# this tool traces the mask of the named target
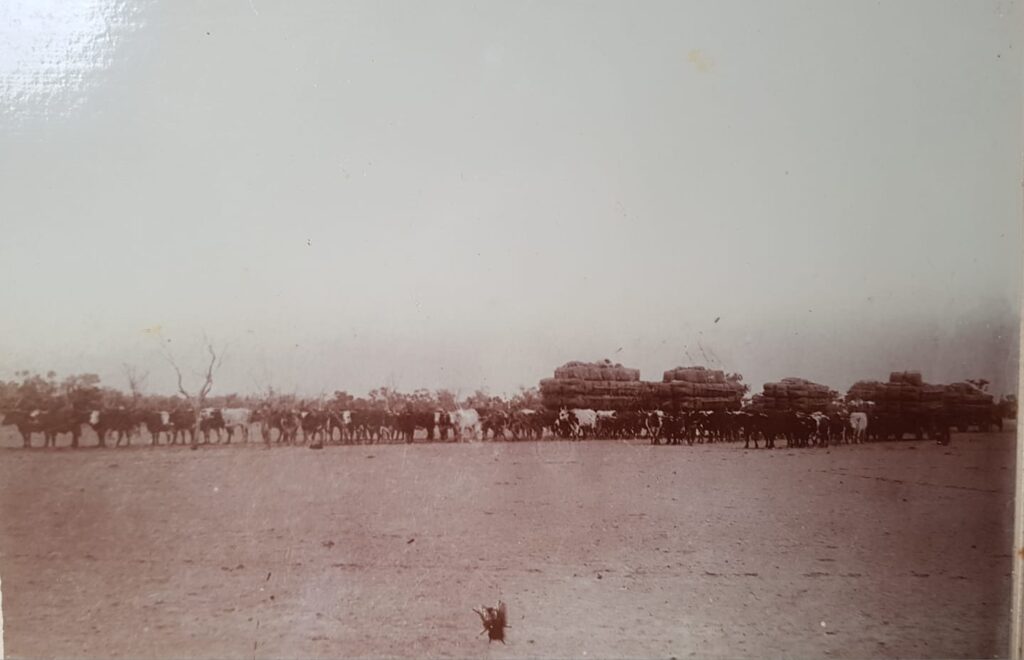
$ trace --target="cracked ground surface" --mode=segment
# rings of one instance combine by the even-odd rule
[[[539,442],[330,447],[317,453],[304,448],[210,447],[194,453],[180,448],[110,450],[0,451],[0,559],[7,654],[12,657],[326,657],[349,656],[567,657],[989,657],[1007,654],[1013,502],[1013,434],[956,434],[951,447],[912,441],[826,449],[744,451],[735,444],[656,448],[640,442]],[[488,644],[471,609],[501,599],[511,607],[508,645]]]

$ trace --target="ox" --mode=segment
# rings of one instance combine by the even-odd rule
[[[310,448],[319,449],[323,447],[323,441],[327,429],[329,418],[329,414],[322,410],[310,409],[306,409],[299,413],[300,426],[302,428],[304,440],[309,442]]]
[[[301,428],[301,423],[302,419],[300,414],[291,410],[282,410],[274,412],[275,423],[280,433],[278,441],[290,444],[297,442],[298,433]]]
[[[177,444],[179,436],[183,444],[187,440],[192,441],[195,428],[195,415],[194,410],[184,407],[171,410],[169,419],[173,430],[172,440],[172,444]]]
[[[151,445],[158,445],[161,432],[167,436],[167,443],[172,444],[175,430],[171,420],[171,413],[167,411],[147,411],[142,414],[142,423],[151,437]]]
[[[812,435],[812,444],[821,447],[827,447],[830,443],[830,439],[831,421],[828,415],[822,412],[817,411],[810,414],[810,417],[814,424],[814,431]]]
[[[204,439],[209,444],[209,435],[212,430],[216,433],[217,442],[219,443],[221,439],[221,432],[227,428],[221,410],[217,408],[205,408],[201,410],[200,423],[200,429],[203,433]],[[230,443],[230,432],[227,439]]]
[[[558,414],[557,423],[561,436],[577,440],[593,436],[597,427],[597,412],[591,409],[569,409],[562,408]]]
[[[612,410],[599,410],[595,412],[594,435],[597,437],[610,438],[615,436],[618,424],[617,415],[616,411]]]
[[[438,437],[441,441],[448,441],[450,435],[454,435],[453,430],[452,415],[446,411],[437,411],[433,413],[434,417],[434,425],[437,431]]]
[[[851,443],[863,443],[866,439],[868,427],[868,417],[867,413],[858,411],[850,413],[849,423],[851,434]]]
[[[126,409],[117,408],[105,410],[94,410],[89,414],[88,423],[94,430],[98,438],[99,447],[106,447],[106,438],[109,433],[114,433],[116,438],[116,446],[120,446],[123,439],[130,446],[132,437],[138,425],[134,415]]]
[[[329,440],[333,442],[335,438],[335,430],[338,430],[338,440],[343,443],[354,438],[353,433],[353,425],[352,412],[347,410],[341,411],[332,411],[328,413],[327,427],[326,432]]]
[[[71,435],[71,448],[78,448],[81,432],[81,426],[85,421],[86,414],[66,408],[41,412],[37,417],[39,428],[44,434],[44,446],[51,446],[56,447],[56,435],[66,433]]]
[[[460,409],[451,413],[451,419],[455,434],[457,440],[470,439],[475,439],[480,436],[481,430],[481,421],[479,412],[471,408],[466,409]]]
[[[388,437],[391,421],[389,413],[381,410],[353,410],[351,414],[351,420],[353,437],[372,443]]]
[[[503,439],[505,434],[505,430],[509,423],[508,415],[500,410],[491,410],[486,412],[481,421],[481,429],[482,439],[486,440],[489,432],[494,440]]]
[[[12,410],[4,414],[3,419],[3,425],[15,426],[22,438],[24,448],[31,448],[31,435],[33,431],[38,429],[38,419],[39,411]]]
[[[423,429],[426,431],[428,440],[432,440],[434,434],[435,414],[431,412],[419,412],[408,410],[399,414],[396,419],[396,425],[399,437],[410,443],[414,442],[414,437],[416,429]]]
[[[229,444],[236,429],[240,431],[243,441],[248,442],[249,438],[249,427],[252,420],[252,412],[247,408],[226,408],[221,410],[221,415],[227,435],[228,444]]]
[[[522,438],[533,439],[540,439],[543,430],[540,424],[540,416],[535,410],[527,409],[522,409],[514,412],[511,417],[509,424],[509,428],[512,434],[513,438],[517,440]]]

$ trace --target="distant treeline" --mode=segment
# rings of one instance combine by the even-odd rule
[[[126,378],[131,384],[128,391],[104,385],[97,374],[78,374],[61,378],[53,371],[43,374],[26,371],[15,372],[15,380],[0,381],[0,411],[69,409],[82,410],[125,408],[171,410],[188,404],[185,397],[147,394],[141,390],[145,377],[129,370]],[[537,388],[521,388],[517,394],[509,398],[493,396],[479,389],[461,400],[453,391],[443,389],[434,391],[421,388],[407,394],[387,387],[379,387],[361,398],[339,390],[329,396],[306,398],[279,392],[271,388],[258,395],[210,395],[204,399],[207,406],[221,408],[255,408],[261,404],[313,404],[345,409],[388,410],[442,410],[451,411],[461,408],[496,409],[508,411],[540,407],[541,401]]]

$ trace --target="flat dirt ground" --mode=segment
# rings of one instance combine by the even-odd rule
[[[210,657],[231,658],[375,656],[544,657],[991,657],[1008,653],[1013,495],[1014,435],[955,434],[951,447],[911,441],[825,449],[743,451],[737,443],[674,448],[619,441],[431,444],[265,449],[257,444],[241,447],[22,450],[0,449],[0,563],[6,648],[8,656]],[[471,608],[501,598],[510,605],[508,645],[489,644]]]

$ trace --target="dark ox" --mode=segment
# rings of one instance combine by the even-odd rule
[[[41,412],[38,416],[39,429],[44,435],[44,446],[51,447],[56,447],[57,436],[61,434],[69,434],[71,437],[70,448],[78,448],[82,424],[87,422],[88,414],[67,408]]]
[[[481,416],[481,440],[487,440],[489,433],[493,440],[505,439],[505,431],[509,424],[509,417],[504,411],[493,409],[484,412]]]
[[[371,443],[386,439],[390,439],[392,419],[390,414],[382,410],[354,410],[351,414],[353,433],[355,439]]]
[[[31,448],[31,434],[35,431],[39,429],[38,418],[40,411],[12,410],[4,413],[2,424],[5,426],[14,426],[22,438],[24,448]]]
[[[398,415],[395,422],[397,432],[400,439],[404,439],[406,443],[412,443],[416,429],[423,429],[427,431],[427,440],[433,440],[435,428],[435,417],[433,412],[404,411]]]
[[[304,441],[309,443],[311,448],[322,448],[329,420],[329,414],[323,410],[315,409],[304,409],[299,414],[299,420],[303,433]]]
[[[166,411],[147,410],[142,415],[142,423],[151,437],[151,445],[159,445],[161,433],[166,436],[167,445],[172,443],[175,430],[174,426],[171,422],[171,413]]]
[[[105,447],[108,435],[112,434],[116,439],[115,447],[120,446],[123,440],[127,446],[131,444],[131,439],[138,426],[138,420],[133,412],[123,408],[115,408],[111,409],[95,410],[89,414],[88,423],[96,433],[99,447]]]

